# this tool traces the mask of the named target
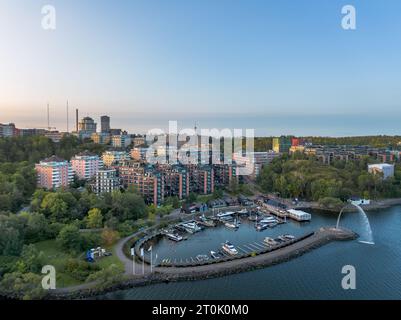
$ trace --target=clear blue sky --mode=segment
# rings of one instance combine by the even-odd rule
[[[350,134],[397,133],[401,117],[401,0],[340,1],[336,0],[140,0],[120,1],[90,0],[48,0],[44,1],[0,0],[0,122],[14,121],[21,126],[45,125],[45,104],[50,101],[52,108],[52,122],[65,130],[65,102],[68,98],[72,107],[79,107],[82,115],[92,115],[95,119],[103,113],[111,115],[114,127],[123,126],[131,130],[157,126],[159,122],[177,119],[189,124],[196,120],[206,127],[212,124],[231,127],[228,119],[235,118],[235,127],[258,128],[260,134],[292,133],[297,134],[326,134],[335,135]],[[52,32],[41,30],[41,7],[45,4],[53,4],[57,11],[57,30]],[[357,31],[346,31],[341,28],[341,7],[347,4],[355,5],[357,12]],[[357,131],[344,127],[343,117],[350,119],[366,119],[369,129],[362,126]],[[335,124],[331,128],[329,115],[334,115]],[[375,128],[376,114],[380,120]],[[303,126],[296,119],[305,121]]]

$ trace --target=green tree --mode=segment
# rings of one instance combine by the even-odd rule
[[[87,222],[87,227],[92,229],[101,228],[103,225],[103,216],[100,209],[96,208],[92,208],[88,213]]]
[[[60,232],[57,238],[58,243],[62,246],[61,247],[67,250],[72,251],[78,251],[82,250],[83,246],[83,240],[80,233],[78,228],[76,226],[72,225],[68,225],[64,227],[63,227]]]
[[[0,290],[18,298],[26,300],[30,300],[41,299],[45,297],[46,293],[42,288],[41,282],[43,277],[32,273],[28,273],[14,272],[5,274],[4,278],[0,283]]]
[[[21,258],[20,262],[21,262],[22,269],[19,270],[22,272],[28,272],[39,273],[41,269],[44,264],[44,256],[43,252],[40,251],[32,244],[28,245],[24,245],[24,246],[21,253]]]

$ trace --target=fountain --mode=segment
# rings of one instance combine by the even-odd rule
[[[364,225],[365,233],[364,235],[366,240],[359,240],[360,243],[370,244],[373,245],[374,243],[372,232],[368,217],[367,216],[364,210],[358,205],[351,203],[351,204],[357,208],[359,213],[363,220]],[[341,216],[343,212],[347,206],[344,206],[339,215],[337,221],[336,229],[339,229],[339,224]]]

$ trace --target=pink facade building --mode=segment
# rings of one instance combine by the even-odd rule
[[[99,156],[90,153],[86,151],[75,156],[71,160],[71,165],[75,175],[80,179],[89,179],[95,176],[98,171],[103,167],[103,163]]]
[[[37,182],[38,186],[47,189],[56,189],[62,187],[67,187],[72,182],[73,178],[73,172],[69,162],[56,156],[51,157],[43,160],[38,164],[35,165],[35,169],[37,173]]]

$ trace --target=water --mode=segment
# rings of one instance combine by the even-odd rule
[[[360,243],[370,244],[374,244],[373,236],[372,231],[369,220],[365,212],[359,205],[355,205],[357,208],[362,218],[365,231],[364,238],[359,240]]]
[[[373,235],[370,223],[367,215],[361,206],[355,204],[351,204],[356,207],[359,213],[362,220],[362,222],[361,222],[364,227],[364,232],[360,236],[359,242],[361,243],[373,245],[374,244]],[[341,211],[338,217],[336,228],[339,228],[340,219],[342,215],[345,208],[345,206]]]
[[[401,299],[401,207],[391,208],[367,213],[375,238],[375,246],[362,245],[357,241],[333,242],[288,262],[267,268],[208,280],[161,284],[115,292],[102,297],[102,299]],[[154,248],[161,255],[174,255],[178,257],[184,257],[194,251],[192,255],[204,253],[228,239],[237,244],[262,239],[266,236],[273,236],[277,233],[303,234],[311,230],[315,230],[321,226],[335,226],[337,215],[313,213],[311,222],[306,224],[290,223],[258,234],[251,227],[243,223],[237,232],[226,229],[208,230],[192,236],[190,240],[176,244],[163,241]],[[356,290],[343,290],[341,286],[342,277],[341,270],[344,265],[353,265],[356,269]],[[365,227],[361,222],[360,214],[356,213],[346,213],[341,220],[341,226],[351,229],[362,235]]]

